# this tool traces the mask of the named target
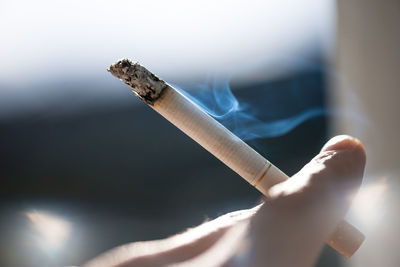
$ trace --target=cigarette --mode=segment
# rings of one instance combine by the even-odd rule
[[[186,134],[229,167],[262,193],[267,197],[269,188],[276,184],[287,180],[289,177],[243,141],[218,122],[185,96],[138,63],[134,63],[127,59],[121,59],[109,67],[108,71],[128,85],[135,94],[161,115]],[[365,237],[359,230],[344,220],[339,224],[334,232],[326,242],[331,247],[347,258],[351,257],[364,241]]]

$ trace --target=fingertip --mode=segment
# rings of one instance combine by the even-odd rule
[[[365,148],[361,141],[358,139],[348,135],[337,135],[329,140],[323,147],[320,152],[338,150],[351,150],[358,149],[365,154]]]
[[[339,135],[332,138],[325,144],[321,150],[321,152],[336,151],[351,151],[352,157],[354,162],[356,162],[358,166],[362,166],[363,167],[365,166],[366,158],[366,151],[364,146],[360,140],[351,136],[347,135]]]
[[[329,140],[323,147],[321,151],[342,150],[348,150],[356,148],[360,148],[364,150],[364,147],[360,140],[351,136],[347,135],[337,135]]]

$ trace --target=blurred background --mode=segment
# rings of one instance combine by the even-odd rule
[[[102,252],[128,242],[163,238],[228,212],[254,206],[262,199],[259,192],[136,98],[124,84],[107,73],[106,68],[119,58],[127,57],[140,62],[165,80],[180,87],[198,100],[224,124],[289,175],[294,174],[317,153],[326,140],[338,133],[353,134],[366,144],[368,159],[365,182],[347,218],[367,234],[367,240],[354,257],[346,261],[327,246],[316,266],[399,266],[399,205],[398,156],[399,108],[400,58],[397,46],[400,40],[400,2],[312,0],[294,1],[100,1],[0,1],[0,266],[57,266],[80,265]]]

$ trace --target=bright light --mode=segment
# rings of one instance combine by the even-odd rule
[[[105,67],[120,57],[132,57],[164,75],[172,76],[176,73],[196,73],[200,71],[216,71],[230,74],[239,68],[255,68],[269,64],[273,64],[272,70],[277,68],[276,57],[305,55],[314,42],[325,42],[328,37],[332,23],[334,0],[319,1],[315,0],[293,1],[219,1],[205,0],[201,1],[163,0],[133,1],[120,0],[116,1],[53,1],[49,0],[27,1],[8,1],[1,4],[0,13],[0,59],[0,81],[14,82],[23,73],[25,83],[29,80],[47,79],[53,75],[62,75],[78,77],[83,72],[85,77],[90,73],[103,73]]]
[[[218,1],[148,0],[144,1],[134,0],[101,1],[97,0],[82,1],[74,0],[63,1],[41,0],[34,1],[24,0],[16,1],[2,0],[0,7],[0,116],[46,108],[46,104],[63,99],[66,94],[78,99],[73,103],[81,103],[116,100],[126,101],[126,94],[117,95],[119,90],[114,90],[118,82],[104,70],[116,59],[126,57],[139,61],[166,80],[174,82],[198,79],[202,82],[207,74],[235,77],[235,82],[256,83],[297,71],[322,51],[331,51],[334,22],[335,0],[274,1],[246,0],[233,1],[223,0]],[[61,109],[69,109],[70,105]]]
[[[385,211],[385,195],[387,191],[388,187],[387,181],[384,177],[375,183],[362,187],[358,194],[353,202],[352,209],[353,216],[361,223],[367,226],[371,226],[377,223],[382,216]]]
[[[38,234],[38,241],[47,249],[56,250],[60,248],[65,243],[69,236],[71,231],[71,224],[67,221],[58,217],[41,212],[36,211],[32,211],[25,214],[32,224],[33,228],[35,229]]]

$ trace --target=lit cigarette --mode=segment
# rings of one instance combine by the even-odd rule
[[[127,59],[122,59],[111,65],[108,71],[128,85],[134,93],[147,103],[152,108],[181,130],[242,177],[266,196],[270,187],[288,179],[288,176],[218,122],[210,116],[194,103],[171,86],[156,76],[138,63],[133,63]],[[338,226],[327,242],[334,249],[347,258],[352,256],[365,239],[364,235],[357,229],[346,221],[342,221]]]

